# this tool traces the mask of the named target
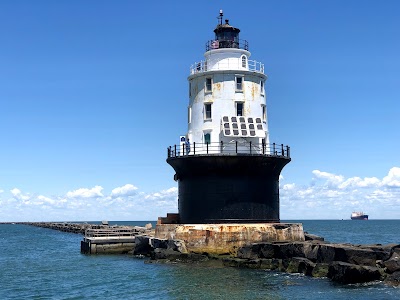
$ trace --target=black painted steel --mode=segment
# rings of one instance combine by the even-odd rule
[[[179,214],[181,223],[242,223],[265,222],[279,222],[279,176],[282,169],[291,159],[287,157],[274,157],[262,155],[238,155],[234,156],[214,155],[207,156],[195,156],[171,157],[166,160],[175,170],[179,188]]]

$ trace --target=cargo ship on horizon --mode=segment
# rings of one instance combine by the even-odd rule
[[[363,213],[364,212],[352,212],[351,216],[351,220],[368,220],[368,215]]]

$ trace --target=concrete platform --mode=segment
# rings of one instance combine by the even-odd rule
[[[162,239],[184,240],[188,252],[218,254],[231,254],[235,255],[240,247],[253,243],[279,241],[305,241],[303,227],[301,223],[250,223],[246,224],[227,223],[223,224],[156,224],[155,238]]]

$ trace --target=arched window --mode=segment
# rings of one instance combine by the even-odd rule
[[[242,67],[245,68],[247,67],[247,58],[244,54],[241,58],[242,62]]]

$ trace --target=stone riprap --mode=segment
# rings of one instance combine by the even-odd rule
[[[240,248],[235,256],[229,255],[217,255],[203,252],[199,253],[187,250],[184,241],[153,238],[136,240],[133,253],[152,257],[150,262],[171,262],[178,261],[182,262],[205,261],[217,261],[225,266],[271,270],[290,273],[300,273],[314,277],[327,277],[333,281],[345,284],[360,283],[375,281],[384,281],[388,284],[400,286],[400,244],[379,245],[359,245],[330,243],[317,236],[306,234],[306,241],[253,243]]]

